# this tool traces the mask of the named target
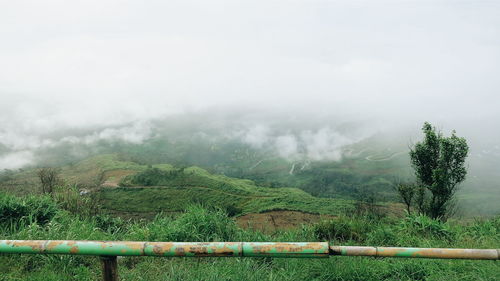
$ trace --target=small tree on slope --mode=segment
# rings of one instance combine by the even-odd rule
[[[450,213],[451,203],[457,190],[458,184],[464,181],[466,176],[467,170],[464,163],[468,153],[468,146],[465,139],[457,137],[454,130],[450,137],[445,137],[433,127],[430,123],[426,122],[422,129],[425,135],[424,140],[415,144],[415,145],[410,151],[411,163],[421,187],[426,189],[421,191],[421,202],[420,211],[433,218],[446,219]]]
[[[44,193],[48,193],[52,195],[53,195],[54,191],[54,188],[60,183],[59,174],[58,170],[54,168],[42,168],[37,171],[37,174],[41,183],[42,191]]]

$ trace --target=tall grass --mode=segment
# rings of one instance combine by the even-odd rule
[[[52,203],[56,211],[46,222],[38,219],[24,220],[15,228],[10,227],[14,219],[0,220],[0,236],[4,239],[64,239],[109,240],[170,241],[321,241],[330,240],[334,244],[355,245],[413,246],[418,247],[438,246],[488,248],[499,248],[500,219],[478,220],[465,225],[449,223],[445,224],[421,217],[411,217],[404,220],[390,218],[376,219],[369,217],[343,216],[311,226],[268,234],[238,228],[234,222],[223,210],[206,208],[196,205],[191,206],[182,214],[176,217],[161,214],[151,221],[125,221],[105,216],[78,216]],[[353,257],[332,257],[328,259],[279,259],[257,258],[174,258],[124,257],[119,259],[120,280],[333,280],[498,280],[500,266],[495,262],[479,261],[386,259]],[[46,255],[0,255],[0,280],[100,280],[100,265],[97,257]],[[5,214],[16,213],[8,208],[18,210],[18,206],[28,202],[27,198],[6,197],[2,195],[0,208]],[[50,198],[40,197],[31,199],[27,214],[37,213],[39,209],[30,207],[46,204]]]
[[[15,229],[23,225],[35,223],[40,225],[44,225],[50,221],[55,215],[57,211],[57,206],[48,195],[31,196],[20,198],[11,195],[0,193],[0,225],[11,229]]]

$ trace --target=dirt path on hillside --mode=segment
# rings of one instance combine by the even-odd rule
[[[108,171],[104,172],[104,176],[105,180],[101,185],[101,187],[119,187],[119,184],[122,179],[127,176],[132,174],[137,173],[137,171],[131,170],[110,170],[112,171]]]
[[[401,154],[406,153],[408,152],[406,151],[399,151],[401,152],[396,152],[385,158],[378,159],[374,159],[374,158],[379,155],[376,154],[368,156],[365,158],[366,160],[375,162],[380,161],[386,161],[390,160],[395,157]]]

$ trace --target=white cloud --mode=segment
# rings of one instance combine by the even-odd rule
[[[152,129],[150,124],[146,122],[137,122],[130,125],[121,126],[117,128],[107,128],[101,129],[89,134],[69,135],[59,138],[55,136],[44,136],[23,135],[24,132],[0,131],[0,143],[9,149],[14,151],[27,150],[33,150],[56,147],[59,145],[67,143],[76,144],[82,144],[86,145],[93,144],[99,141],[122,141],[137,144],[141,143],[152,135]]]
[[[288,158],[292,159],[297,157],[298,153],[298,145],[297,141],[295,137],[291,135],[285,135],[281,136],[278,136],[275,141],[275,145],[278,152],[281,157]]]
[[[295,130],[285,133],[280,132],[288,125],[281,123],[280,124],[268,125],[259,124],[246,130],[232,135],[235,138],[256,148],[270,148],[278,155],[292,161],[297,160],[322,161],[326,160],[331,161],[340,161],[343,156],[344,148],[373,135],[376,131],[368,127],[356,126],[349,131],[343,133],[327,124],[315,129],[309,129],[305,127],[300,128],[295,126]],[[288,126],[294,127],[292,124]]]
[[[269,142],[269,135],[271,132],[270,128],[268,126],[260,125],[256,125],[248,130],[246,133],[245,131],[242,141],[256,148],[262,148],[262,146],[268,142]]]
[[[67,134],[66,140],[90,142],[99,139],[121,139],[140,143],[149,133],[139,129],[129,134],[118,128],[184,112],[190,113],[211,108],[235,108],[250,107],[263,112],[285,112],[283,119],[290,115],[330,115],[345,120],[374,120],[386,127],[399,126],[416,127],[426,120],[448,125],[460,131],[467,127],[480,126],[481,133],[489,130],[487,124],[500,123],[500,79],[500,5],[493,1],[399,1],[391,0],[369,1],[309,1],[305,0],[203,1],[136,1],[120,0],[104,1],[20,0],[3,3],[0,12],[0,143],[16,150],[34,149],[60,142],[46,136],[67,130],[93,132],[86,136]],[[332,133],[312,130],[310,134],[302,137],[311,142],[306,149],[310,158],[338,158],[338,149],[325,144],[349,142]],[[250,122],[246,127],[255,129],[243,138],[256,147],[274,143],[266,129]],[[280,141],[290,144],[289,151],[294,151],[291,139],[284,135]],[[299,153],[303,141],[299,135],[294,135]]]
[[[337,161],[341,160],[342,156],[342,148],[347,145],[352,144],[359,140],[352,139],[338,133],[327,128],[323,128],[316,132],[307,131],[301,134],[301,138],[305,144],[306,148],[307,157],[312,160],[332,160]]]
[[[15,169],[23,167],[29,164],[33,163],[34,157],[33,153],[29,151],[17,151],[19,152],[15,152],[0,156],[0,170],[7,169]]]
[[[65,143],[80,144],[92,144],[102,140],[107,141],[123,141],[135,144],[139,144],[149,138],[152,134],[150,125],[146,123],[135,123],[134,125],[117,128],[107,128],[89,135],[81,136],[70,136],[62,138],[58,143],[59,144]]]

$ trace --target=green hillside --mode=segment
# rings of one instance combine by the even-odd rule
[[[139,145],[130,145],[120,151],[120,155],[136,162],[145,164],[172,163],[180,165],[201,167],[212,173],[253,180],[257,185],[269,187],[297,187],[317,197],[326,197],[352,199],[356,199],[360,197],[359,193],[378,193],[377,200],[386,201],[392,201],[396,199],[390,183],[394,178],[410,175],[407,146],[395,145],[386,140],[369,139],[343,148],[343,158],[337,161],[313,161],[301,158],[293,160],[284,158],[273,151],[265,148],[257,149],[243,143],[234,141],[216,141],[212,142],[204,139],[189,138],[178,140],[167,137],[157,137]]]
[[[273,210],[294,210],[306,212],[325,214],[338,214],[351,208],[351,201],[339,199],[323,198],[316,198],[297,188],[269,188],[256,186],[252,181],[232,178],[220,175],[211,174],[201,168],[193,167],[178,169],[171,167],[154,165],[154,167],[124,178],[121,183],[122,187],[101,190],[105,208],[117,211],[132,212],[152,212],[161,211],[174,212],[184,210],[187,205],[194,203],[199,203],[209,206],[217,206],[236,210],[242,214],[268,211]],[[156,177],[157,180],[150,184],[146,181]]]
[[[130,161],[123,161],[117,154],[101,154],[75,163],[71,163],[58,168],[59,174],[62,181],[61,185],[75,185],[80,188],[91,189],[97,189],[107,180],[113,180],[113,173],[119,172],[126,173],[134,173],[146,169],[146,167]],[[29,169],[16,172],[11,172],[8,177],[4,177],[0,182],[0,190],[2,190],[17,194],[30,194],[39,192],[39,180],[35,169]]]
[[[121,159],[118,154],[104,154],[87,159],[72,165],[65,166],[60,169],[60,174],[67,185],[76,185],[81,189],[86,189],[99,194],[103,208],[111,213],[142,217],[146,216],[150,217],[159,212],[181,212],[189,205],[194,203],[223,208],[236,215],[242,214],[263,212],[273,210],[292,210],[312,213],[338,215],[352,209],[353,204],[351,200],[328,198],[317,198],[297,188],[273,188],[257,186],[253,181],[212,174],[201,168],[195,166],[183,168],[177,168],[169,164],[143,165]],[[31,193],[37,190],[38,186],[36,172],[32,170],[13,175],[11,179],[2,183],[2,189],[20,194]]]

